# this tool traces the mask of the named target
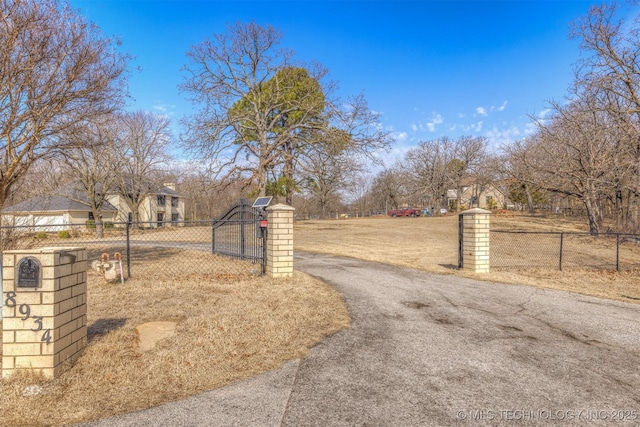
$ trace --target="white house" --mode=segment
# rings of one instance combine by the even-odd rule
[[[185,208],[184,201],[176,190],[175,184],[171,183],[166,183],[160,188],[154,191],[149,191],[147,196],[145,197],[138,210],[139,221],[144,225],[153,228],[165,226],[169,226],[184,225]],[[124,222],[128,221],[131,210],[122,195],[118,194],[111,194],[106,196],[109,203],[117,208],[117,222]]]
[[[59,195],[48,195],[35,197],[2,210],[2,226],[39,226],[44,231],[55,231],[72,228],[70,226],[86,226],[87,222],[94,219],[87,197],[82,192],[65,190]],[[154,228],[165,226],[183,225],[185,208],[183,200],[176,191],[174,184],[167,184],[154,191],[148,191],[139,209],[139,219],[143,226]],[[131,210],[125,200],[121,195],[114,193],[106,195],[106,199],[101,208],[104,222],[124,223],[128,221]]]
[[[37,226],[40,231],[57,231],[67,229],[74,225],[86,226],[87,221],[94,220],[93,213],[90,209],[88,202],[81,202],[82,197],[77,194],[72,197],[57,195],[38,196],[12,206],[7,207],[2,210],[2,226]],[[107,202],[102,205],[103,222],[115,222],[117,217],[117,209]]]
[[[480,185],[475,179],[468,179],[462,181],[462,190],[460,199],[461,205],[466,209],[477,207],[484,209],[490,209],[503,208],[508,202],[507,191],[506,186],[495,183],[488,183]],[[456,188],[447,190],[447,200],[448,204],[459,199]]]

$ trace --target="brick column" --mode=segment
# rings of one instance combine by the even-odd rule
[[[480,273],[489,272],[490,261],[489,254],[490,232],[490,216],[491,212],[483,209],[476,208],[459,213],[461,217],[460,254],[461,268],[465,270]]]
[[[54,378],[60,374],[67,363],[72,363],[76,361],[87,342],[86,300],[87,282],[87,253],[85,248],[41,248],[32,250],[20,250],[4,251],[2,258],[3,264],[3,306],[2,377],[8,377],[17,370],[27,369],[41,372],[45,377]]]
[[[268,221],[267,234],[267,261],[266,274],[272,277],[291,277],[293,274],[293,216],[295,208],[282,204],[278,204],[266,208]]]

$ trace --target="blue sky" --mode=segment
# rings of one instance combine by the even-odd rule
[[[105,35],[120,36],[123,49],[135,56],[132,65],[142,70],[134,72],[130,80],[131,108],[164,113],[171,117],[176,135],[180,132],[179,119],[195,111],[176,88],[182,80],[181,67],[187,62],[186,51],[212,34],[224,32],[227,23],[255,21],[260,24],[270,24],[283,32],[283,46],[292,49],[299,60],[320,62],[330,70],[331,79],[338,82],[342,96],[364,93],[371,109],[381,113],[381,125],[392,132],[397,142],[390,159],[402,157],[402,153],[419,142],[445,136],[473,135],[487,137],[493,147],[524,137],[532,128],[528,114],[543,114],[549,100],[561,100],[572,81],[572,68],[579,55],[579,42],[568,38],[570,22],[586,14],[594,2],[574,0],[568,1],[337,1],[276,1],[71,0],[72,6],[101,28]]]

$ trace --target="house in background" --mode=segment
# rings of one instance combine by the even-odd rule
[[[461,201],[461,206],[465,209],[475,208],[476,207],[484,209],[501,209],[508,205],[508,191],[506,186],[499,183],[487,183],[481,184],[474,178],[463,180],[462,184]],[[456,189],[449,189],[447,193],[448,204],[450,207],[453,203],[457,203],[458,197]]]
[[[60,195],[54,195],[38,196],[15,205],[7,207],[2,210],[2,226],[42,226],[42,231],[57,231],[71,228],[71,226],[86,226],[87,221],[94,220],[86,195],[79,191],[63,190]],[[138,211],[141,225],[152,228],[167,226],[183,225],[185,208],[184,202],[176,191],[174,184],[167,184],[155,191],[148,191]],[[128,221],[131,210],[121,195],[114,193],[107,195],[101,209],[104,222],[124,223]]]
[[[165,183],[161,189],[146,191],[147,195],[142,202],[138,210],[138,217],[143,226],[147,226],[153,228],[165,226],[169,226],[184,225],[185,206],[184,201],[176,190],[175,184],[171,183]],[[118,212],[117,222],[127,222],[130,214],[132,212],[123,196],[119,194],[111,194],[106,196],[109,203],[116,207]]]
[[[38,230],[50,232],[70,229],[73,226],[86,226],[88,221],[94,220],[93,213],[89,207],[88,199],[81,194],[76,193],[72,196],[53,195],[39,196],[2,209],[2,226],[37,226]],[[116,222],[118,210],[110,203],[104,202],[101,209],[104,222]]]

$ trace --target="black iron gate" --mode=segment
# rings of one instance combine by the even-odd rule
[[[262,221],[266,220],[266,213],[263,209],[253,208],[246,199],[241,199],[239,203],[231,208],[218,219],[213,220],[212,229],[212,252],[239,259],[246,260],[257,263],[261,263],[262,269],[262,274],[265,274],[267,257],[266,250],[266,228],[260,226]]]

